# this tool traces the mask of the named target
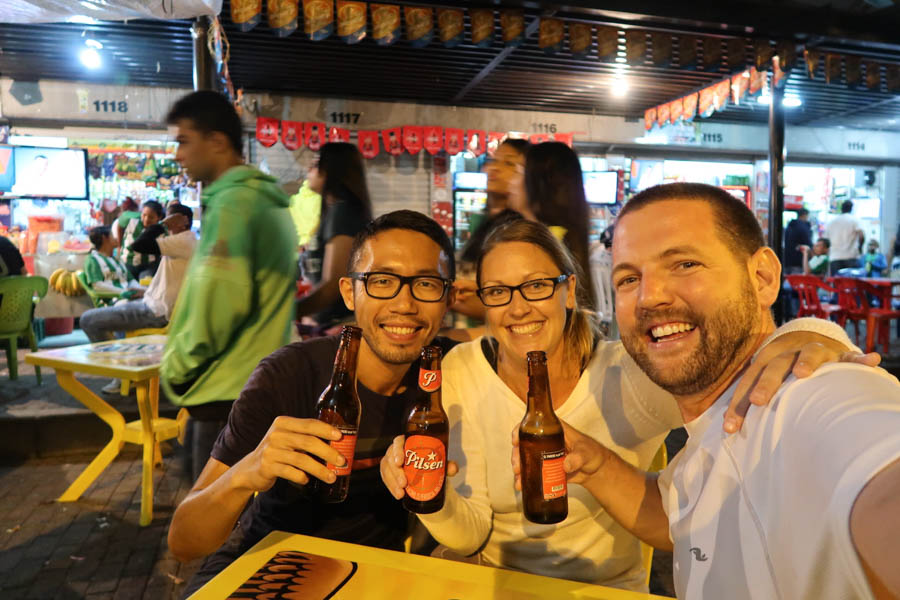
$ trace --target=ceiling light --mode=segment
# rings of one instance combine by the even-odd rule
[[[770,105],[771,103],[771,95],[760,95],[757,99],[757,103],[764,105]]]
[[[75,15],[67,18],[66,22],[70,23],[90,25],[97,24],[100,22],[95,19],[88,16],[80,15]]]
[[[782,103],[784,107],[792,108],[801,106],[802,102],[800,98],[796,96],[787,96],[783,99]]]
[[[103,44],[100,42],[92,38],[88,38],[83,42],[86,47],[98,50],[103,48]]]
[[[80,51],[79,58],[84,66],[90,69],[98,69],[102,64],[102,60],[98,51],[93,48],[86,48]]]

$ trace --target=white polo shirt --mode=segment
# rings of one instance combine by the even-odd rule
[[[162,257],[159,267],[143,297],[145,303],[156,316],[170,318],[190,260],[197,244],[196,236],[193,231],[187,230],[174,235],[162,236],[156,239]]]
[[[674,576],[677,595],[681,599],[780,600],[841,600],[873,597],[850,537],[849,519],[853,503],[865,484],[879,471],[900,457],[900,383],[884,371],[847,363],[827,364],[808,379],[787,379],[768,408],[751,407],[740,434],[725,435],[720,426],[734,386],[700,417],[685,425],[690,436],[686,445],[660,476],[659,484],[674,546]]]
[[[830,221],[826,227],[826,235],[829,239],[831,244],[829,251],[830,261],[847,260],[860,257],[858,236],[856,232],[861,229],[857,220],[848,213],[844,213]]]

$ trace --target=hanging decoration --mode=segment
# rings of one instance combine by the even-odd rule
[[[350,134],[349,130],[333,126],[328,129],[328,143],[337,142],[350,142]]]
[[[260,144],[266,147],[271,147],[278,141],[279,135],[279,120],[274,118],[264,117],[257,117],[256,137]]]
[[[379,152],[379,146],[378,131],[366,130],[357,131],[357,144],[361,153],[365,158],[370,159],[375,158]]]
[[[679,38],[679,67],[685,69],[694,70],[697,66],[697,50],[698,40],[696,36],[686,35]]]
[[[657,118],[657,108],[656,107],[649,109],[644,112],[644,122],[645,130],[650,131],[654,126],[656,122]]]
[[[673,39],[671,34],[663,32],[652,33],[652,58],[654,65],[661,67],[668,67],[671,63],[673,44]]]
[[[267,5],[266,7],[269,27],[273,30],[276,36],[281,37],[285,37],[289,36],[295,32],[298,26],[299,6],[299,0],[267,0]]]
[[[640,65],[644,63],[647,47],[646,32],[639,30],[626,30],[626,63],[633,66]]]
[[[463,41],[464,21],[464,14],[462,9],[457,9],[437,8],[437,16],[439,35],[440,40],[446,48],[453,48],[459,45]]]
[[[399,126],[382,130],[382,139],[385,150],[390,154],[396,156],[402,154],[403,150],[402,141],[402,127]]]
[[[777,55],[779,58],[779,65],[782,71],[789,74],[795,65],[797,56],[796,49],[796,45],[792,42],[780,42],[777,47]]]
[[[409,154],[418,154],[423,147],[424,138],[422,126],[404,126],[402,130],[402,138],[403,146]]]
[[[890,64],[885,66],[885,76],[887,91],[890,93],[900,92],[900,64]]]
[[[618,52],[619,32],[617,28],[606,26],[598,26],[597,33],[598,58],[603,62],[614,62]]]
[[[657,124],[661,127],[669,123],[670,116],[670,106],[667,102],[657,107]]]
[[[304,16],[304,30],[311,41],[320,41],[326,39],[332,35],[334,30],[333,0],[303,0]]]
[[[866,79],[866,88],[870,90],[876,90],[880,88],[881,84],[880,64],[874,61],[865,61]]]
[[[483,130],[477,130],[471,129],[467,131],[466,138],[466,150],[470,152],[477,157],[485,153],[486,145],[486,132]]]
[[[231,19],[239,31],[244,32],[252,30],[255,26],[259,24],[262,18],[262,0],[232,0],[231,5]]]
[[[761,71],[767,70],[771,64],[771,60],[775,52],[768,39],[761,39],[756,41],[755,45],[755,67]]]
[[[757,70],[756,67],[751,66],[749,70],[749,95],[754,96],[762,91],[766,86],[766,72]]]
[[[722,62],[722,40],[718,38],[710,37],[703,38],[703,66],[704,70],[713,71],[718,71]]]
[[[401,32],[401,18],[400,7],[395,5],[379,4],[371,4],[372,20],[372,34],[373,38],[378,45],[391,45],[399,39]]]
[[[546,55],[552,55],[562,50],[565,29],[562,20],[551,18],[540,18],[538,44]]]
[[[678,99],[669,103],[669,119],[671,124],[677,124],[681,120],[683,111],[683,103],[682,99]]]
[[[730,71],[738,70],[743,67],[746,63],[745,51],[746,41],[744,38],[731,38],[726,43],[726,63]]]
[[[493,44],[494,30],[494,12],[490,9],[469,9],[469,13],[471,28],[471,40],[473,45],[482,48],[488,48]]]
[[[519,47],[524,41],[524,32],[525,28],[524,19],[524,12],[520,10],[512,10],[509,9],[500,11],[500,20],[504,45],[507,47]]]
[[[443,139],[444,135],[443,128],[439,126],[423,126],[424,147],[430,154],[435,155],[443,149]]]
[[[306,122],[304,129],[304,136],[306,141],[307,147],[317,153],[325,143],[326,131],[326,127],[325,123],[319,122]]]
[[[804,58],[806,65],[809,79],[815,79],[821,56],[821,52],[814,50],[808,50],[804,50]]]
[[[825,75],[826,83],[828,84],[839,81],[841,75],[842,57],[836,54],[827,54],[825,58]]]
[[[786,80],[786,72],[780,67],[781,57],[776,54],[772,59],[772,83],[773,87],[782,88]]]
[[[445,149],[450,156],[457,154],[463,150],[464,142],[464,131],[459,128],[444,128],[445,145]]]
[[[715,110],[715,95],[716,85],[712,85],[702,89],[699,93],[698,114],[703,117],[709,117]]]
[[[365,2],[337,0],[337,22],[338,36],[344,41],[349,44],[355,44],[365,38],[367,22],[366,21],[367,8]]]
[[[692,93],[682,99],[683,108],[682,115],[682,119],[688,122],[693,121],[696,115],[698,106],[698,101],[699,93]]]
[[[858,56],[852,56],[849,55],[845,57],[846,84],[851,88],[857,87],[861,82],[861,58]]]
[[[714,99],[714,103],[716,111],[722,111],[727,107],[731,93],[731,78],[726,78],[715,85]]]
[[[731,100],[735,105],[739,105],[746,95],[749,88],[750,78],[750,74],[749,70],[731,76]]]
[[[294,121],[281,121],[282,139],[282,144],[289,150],[298,150],[303,144],[303,123]]]
[[[490,131],[488,135],[486,150],[489,157],[493,157],[494,153],[502,142],[507,133],[503,132]]]
[[[575,22],[568,24],[569,48],[572,58],[579,59],[585,58],[590,52],[592,40],[592,26],[586,23]]]
[[[432,41],[434,28],[433,12],[431,7],[426,7],[404,6],[404,14],[406,27],[407,39],[414,48],[421,48],[427,46]]]

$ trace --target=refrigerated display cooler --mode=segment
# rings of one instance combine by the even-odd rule
[[[487,198],[486,188],[487,184],[487,177],[485,173],[469,172],[456,172],[453,179],[454,247],[457,252],[465,245],[472,233],[485,218]]]

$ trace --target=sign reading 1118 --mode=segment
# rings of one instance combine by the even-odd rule
[[[128,105],[127,101],[94,101],[95,112],[115,112],[124,113],[128,112]]]

